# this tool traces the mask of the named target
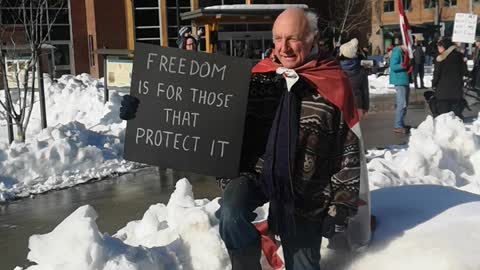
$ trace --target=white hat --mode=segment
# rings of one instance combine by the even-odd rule
[[[353,39],[346,43],[340,46],[340,56],[343,56],[347,58],[355,58],[357,57],[358,43],[358,39],[354,38]]]
[[[191,32],[190,27],[186,26],[183,26],[179,31],[179,37],[182,37],[187,33]]]

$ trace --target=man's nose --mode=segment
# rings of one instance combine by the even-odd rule
[[[286,39],[282,39],[280,43],[281,48],[281,52],[282,51],[284,52],[289,50],[289,45],[287,40]]]

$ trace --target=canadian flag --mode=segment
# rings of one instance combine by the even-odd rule
[[[397,0],[400,23],[400,27],[402,35],[403,42],[407,49],[408,53],[408,57],[413,60],[413,52],[412,47],[413,39],[411,29],[406,15],[404,9],[403,4],[403,0]]]

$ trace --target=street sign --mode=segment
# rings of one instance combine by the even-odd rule
[[[455,42],[471,43],[475,42],[475,38],[477,23],[477,15],[473,14],[463,13],[456,13],[453,32],[452,41]]]
[[[251,69],[252,63],[247,59],[169,48],[164,48],[150,44],[136,43],[130,94],[140,100],[136,118],[127,122],[125,145],[125,159],[168,168],[215,176],[234,176],[238,175]]]

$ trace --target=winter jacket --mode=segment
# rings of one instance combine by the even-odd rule
[[[480,90],[480,54],[477,49],[476,57],[475,58],[474,67],[472,71],[471,70],[472,85],[477,91]]]
[[[414,64],[417,65],[424,65],[425,63],[425,54],[422,47],[423,46],[416,46],[415,45],[414,50],[413,54],[414,58]]]
[[[408,86],[409,84],[409,77],[406,69],[402,66],[403,60],[403,52],[401,48],[396,46],[393,50],[392,55],[389,62],[390,66],[389,80],[391,85],[398,86]]]
[[[356,211],[360,184],[360,149],[358,137],[348,127],[342,117],[340,110],[326,100],[301,78],[291,89],[301,101],[299,130],[296,157],[292,182],[294,196],[295,214],[311,220],[321,220],[331,204],[347,206],[351,211]],[[282,94],[286,89],[286,80],[273,72],[265,74],[253,74],[251,80],[240,168],[242,174],[253,175],[257,176],[262,173],[263,165],[263,156],[271,127]]]
[[[369,92],[368,77],[366,72],[364,68],[360,65],[360,61],[357,59],[349,59],[340,61],[340,64],[342,68],[347,75],[350,81],[355,100],[356,105],[358,109],[369,110]]]
[[[455,46],[452,46],[437,56],[434,68],[434,74],[431,87],[436,88],[436,98],[440,100],[443,99],[447,99],[458,100],[463,98],[463,77],[467,71],[467,66],[463,59],[463,55],[457,51]]]

